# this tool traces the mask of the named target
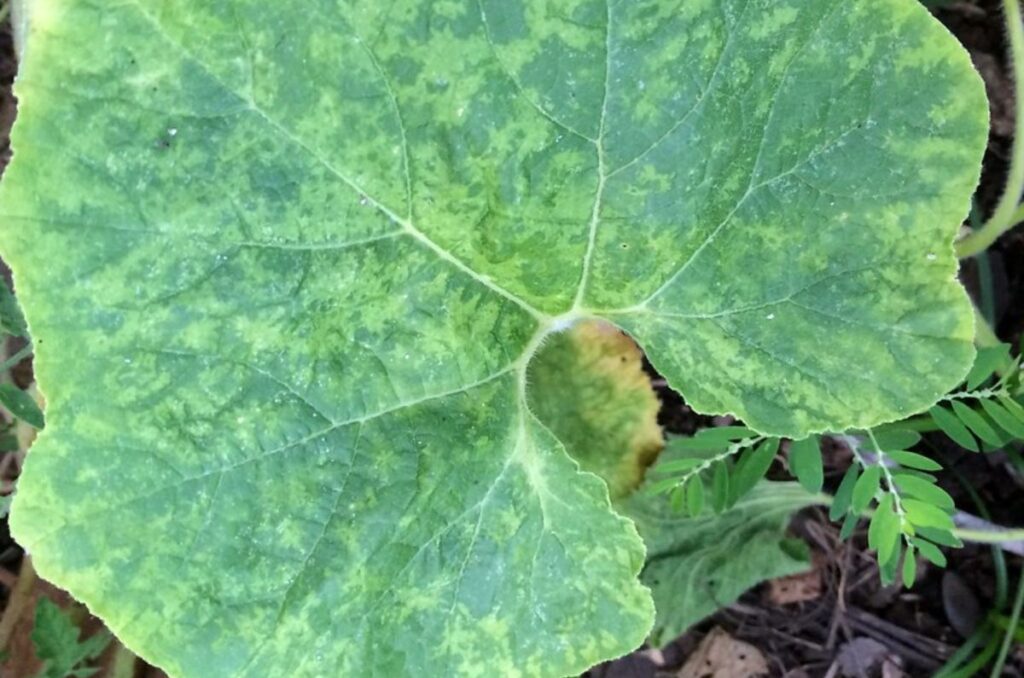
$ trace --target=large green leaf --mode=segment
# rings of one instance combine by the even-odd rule
[[[622,504],[623,513],[634,519],[649,550],[648,561],[640,579],[651,588],[658,615],[650,639],[656,645],[665,644],[705,617],[736,600],[748,589],[765,580],[806,571],[810,566],[806,556],[798,551],[799,542],[789,545],[784,534],[793,513],[814,503],[814,497],[797,484],[763,481],[728,510],[716,515],[709,508],[699,517],[689,517],[673,509],[667,496],[651,496],[641,491]]]
[[[815,430],[865,427],[923,409],[963,378],[971,362],[971,317],[949,244],[976,180],[986,125],[983,89],[963,50],[913,0],[549,0],[435,0],[268,2],[261,0],[32,0],[26,25],[13,162],[0,190],[3,253],[11,261],[38,351],[38,378],[49,404],[46,428],[29,459],[12,515],[14,533],[34,554],[39,571],[87,602],[133,649],[177,675],[566,674],[639,645],[652,623],[650,594],[635,580],[645,552],[630,522],[612,513],[602,481],[579,470],[526,406],[526,365],[547,336],[589,316],[606,317],[634,335],[663,374],[702,412],[733,412],[759,431],[800,436]]]

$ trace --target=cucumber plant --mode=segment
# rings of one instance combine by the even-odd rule
[[[913,0],[727,0],[675,3],[664,0],[512,0],[268,3],[257,0],[32,0],[15,7],[21,58],[13,161],[0,187],[0,248],[11,263],[37,348],[37,379],[48,400],[47,425],[29,458],[11,515],[13,534],[32,552],[37,570],[89,605],[129,647],[175,676],[570,674],[639,646],[654,623],[650,592],[637,579],[646,551],[633,523],[613,510],[603,481],[580,469],[530,407],[544,379],[528,379],[534,356],[548,340],[585,319],[604,319],[631,333],[669,383],[702,413],[734,414],[765,439],[871,427],[925,410],[964,379],[974,357],[972,307],[957,281],[952,239],[978,178],[987,122],[983,87],[964,50]]]

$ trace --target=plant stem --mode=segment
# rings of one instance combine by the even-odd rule
[[[967,664],[956,672],[949,674],[949,678],[974,678],[985,667],[996,652],[998,648],[998,636],[992,635],[983,650]]]
[[[963,528],[954,528],[952,534],[963,541],[976,543],[995,544],[1014,541],[1024,541],[1024,528],[1010,528],[983,530],[979,530]],[[823,506],[830,507],[834,501],[834,497],[825,493],[813,494],[813,502]],[[860,516],[867,519],[874,513],[874,509],[867,509]]]
[[[972,391],[962,391],[945,396],[938,402],[951,402],[957,400],[984,400],[992,398],[1009,397],[1012,395],[1004,388],[986,388]]]
[[[981,229],[972,233],[955,244],[957,257],[964,258],[976,255],[991,246],[1000,236],[1019,222],[1021,197],[1024,192],[1024,109],[1019,104],[1016,109],[1014,139],[1008,179],[1005,192],[989,220]],[[1004,0],[1003,4],[1006,17],[1007,28],[1013,77],[1019,94],[1019,82],[1024,70],[1024,23],[1022,23],[1020,0]]]
[[[1006,558],[999,543],[992,543],[991,549],[995,579],[995,595],[994,606],[997,611],[1002,611],[1006,602],[1008,586],[1008,581],[1006,563]],[[992,522],[992,516],[981,496],[955,464],[948,467],[951,472],[974,504],[980,516],[987,521]],[[929,442],[928,444],[934,451],[938,452]]]
[[[920,433],[927,433],[941,430],[928,415],[918,415],[913,418],[902,421],[898,423],[899,428],[907,430],[911,430]]]
[[[979,290],[978,309],[991,326],[996,324],[995,294],[991,258],[990,254],[986,251],[977,257]],[[980,210],[977,197],[972,200],[969,221],[972,232],[981,228],[984,223],[980,216]]]
[[[10,594],[6,608],[0,621],[0,650],[7,648],[11,636],[18,621],[31,601],[35,583],[36,575],[29,556],[25,554],[20,568],[17,582]]]
[[[1000,678],[1004,665],[1013,640],[1016,629],[1021,616],[1022,608],[1024,608],[1024,567],[1022,567],[1014,603],[1008,625],[996,660],[991,673],[991,678]]]
[[[997,544],[1005,542],[1018,541],[1024,541],[1024,528],[981,530],[962,528],[955,528],[952,533],[962,540],[976,543]]]
[[[867,434],[874,448],[874,452],[877,458],[877,464],[880,468],[885,479],[889,492],[893,498],[894,508],[900,523],[901,532],[906,525],[906,517],[902,502],[902,498],[899,493],[890,470],[885,462],[887,458],[877,441],[871,429],[867,429]],[[863,462],[858,451],[853,452],[860,463],[864,466]],[[851,450],[855,450],[855,446],[851,446]]]
[[[21,349],[1,363],[0,364],[0,372],[4,372],[14,367],[33,352],[33,347],[31,343],[29,343]]]
[[[986,621],[983,625],[979,626],[971,635],[957,650],[954,654],[950,656],[938,672],[934,674],[932,678],[950,678],[955,675],[960,669],[970,658],[976,647],[984,641],[988,640],[990,629],[990,624]]]
[[[710,468],[715,464],[723,461],[753,446],[766,439],[763,435],[732,443],[725,451],[710,457],[697,466],[687,471],[677,479],[677,486],[685,485],[690,479],[699,475]]]
[[[115,640],[116,647],[109,678],[134,678],[138,657],[122,644]]]
[[[998,346],[1001,342],[990,324],[977,306],[974,307],[975,323],[975,343],[978,347],[982,348]]]
[[[1024,204],[1015,211],[1013,215],[1012,220],[1014,224],[1018,224],[1024,221]]]

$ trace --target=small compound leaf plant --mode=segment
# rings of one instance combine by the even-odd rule
[[[0,246],[11,263],[37,349],[37,377],[47,400],[47,425],[31,453],[12,511],[12,528],[42,574],[87,603],[129,647],[175,676],[566,675],[636,648],[655,624],[651,590],[638,579],[646,554],[640,531],[597,474],[608,457],[572,460],[574,422],[549,423],[557,409],[539,352],[585,321],[607,321],[631,334],[667,381],[701,413],[733,415],[744,421],[743,450],[722,507],[752,488],[781,437],[798,440],[826,431],[863,430],[926,410],[964,379],[974,359],[972,306],[955,278],[954,234],[977,182],[987,123],[984,90],[963,49],[912,0],[721,0],[699,4],[654,0],[513,0],[269,3],[258,0],[27,0],[18,6],[21,114],[11,139],[15,156],[0,189]],[[627,439],[636,460],[650,455],[641,427]],[[630,461],[617,470],[615,492],[638,481]],[[688,488],[683,501],[697,514],[703,497]]]

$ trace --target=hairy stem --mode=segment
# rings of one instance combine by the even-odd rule
[[[116,648],[110,672],[110,678],[133,678],[136,672],[138,657],[122,644],[115,641]]]
[[[997,544],[1015,541],[1024,541],[1024,528],[984,530],[979,530],[963,528],[955,528],[953,534],[963,541],[967,542],[991,544]]]
[[[755,445],[766,439],[763,435],[757,437],[745,439],[731,444],[727,450],[716,455],[711,456],[699,465],[687,471],[679,477],[677,485],[684,485],[692,478],[698,476],[705,471],[711,468],[714,464],[725,461],[727,459],[738,454],[742,451]]]
[[[1022,568],[1014,603],[1008,625],[996,660],[991,673],[991,678],[999,678],[1002,674],[1006,659],[1014,639],[1014,635],[1021,617],[1022,609],[1024,606],[1024,568]]]
[[[975,324],[975,344],[981,348],[991,347],[999,345],[1001,342],[995,332],[978,307],[974,306]]]
[[[998,544],[1017,541],[1024,541],[1024,528],[1001,528],[985,530],[968,529],[959,527],[952,530],[952,534],[964,542],[991,544]],[[830,507],[834,502],[834,497],[826,493],[819,493],[813,496],[813,502],[821,506]],[[874,509],[867,509],[861,514],[862,518],[869,519],[874,513]]]
[[[33,348],[32,344],[29,343],[13,355],[3,361],[0,365],[0,372],[4,372],[14,367],[27,357],[32,354]]]
[[[959,258],[971,257],[985,250],[995,242],[1001,235],[1020,222],[1022,214],[1020,203],[1021,196],[1024,191],[1024,111],[1019,104],[1016,109],[1014,139],[1010,168],[1005,192],[989,220],[982,228],[956,243],[956,252]],[[1019,96],[1019,81],[1024,69],[1024,26],[1022,22],[1020,0],[1004,0],[1003,4],[1006,18],[1012,70]]]
[[[20,568],[18,578],[10,595],[2,617],[0,617],[0,649],[6,649],[16,624],[31,602],[36,575],[29,556],[25,554]]]

